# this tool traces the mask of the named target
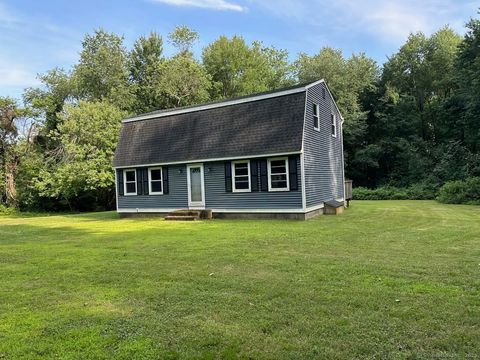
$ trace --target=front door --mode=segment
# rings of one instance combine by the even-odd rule
[[[205,208],[204,177],[204,171],[203,164],[191,164],[187,166],[187,179],[188,191],[189,209],[201,209]]]

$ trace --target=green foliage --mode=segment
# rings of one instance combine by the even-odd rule
[[[80,58],[79,63],[75,66],[73,74],[77,87],[78,96],[82,99],[92,101],[108,101],[125,110],[130,108],[134,101],[132,93],[132,89],[128,81],[128,74],[127,53],[123,43],[123,37],[101,30],[96,30],[93,35],[86,35],[82,43],[83,48],[80,54]]]
[[[138,38],[130,50],[125,47],[123,37],[101,30],[85,36],[78,63],[71,69],[54,68],[39,77],[42,86],[26,89],[24,96],[25,108],[12,99],[0,98],[0,203],[6,201],[22,208],[102,208],[112,206],[113,181],[110,166],[120,117],[276,89],[296,83],[325,78],[344,117],[343,132],[346,174],[356,185],[367,188],[382,187],[376,191],[356,188],[357,195],[366,198],[433,198],[437,188],[446,182],[480,177],[480,79],[480,20],[473,19],[467,25],[468,30],[463,39],[449,27],[443,27],[430,36],[420,33],[412,34],[396,53],[389,57],[382,69],[363,52],[345,57],[339,49],[324,46],[314,55],[301,54],[291,63],[287,51],[263,45],[260,41],[247,42],[240,36],[221,36],[203,49],[199,62],[192,49],[200,34],[186,26],[179,26],[168,34],[168,41],[178,50],[174,56],[164,57],[162,36],[154,32]],[[79,113],[83,110],[97,120],[95,124]],[[90,130],[105,137],[104,141],[90,135]],[[426,187],[414,184],[432,184]]]
[[[63,109],[65,103],[73,100],[76,89],[76,85],[70,73],[60,68],[55,68],[38,77],[44,88],[29,88],[24,91],[24,100],[35,112],[35,116],[43,118],[44,125],[36,141],[42,145],[47,147],[54,144],[46,144],[45,135],[51,131],[56,130],[58,122],[58,115]]]
[[[475,19],[470,21],[467,25],[468,30],[462,43],[460,44],[455,66],[456,70],[455,76],[460,88],[459,91],[458,101],[464,109],[462,116],[458,122],[460,130],[460,135],[463,142],[472,152],[480,153],[480,128],[478,120],[480,116],[480,98],[478,95],[480,92],[480,20]]]
[[[48,153],[46,161],[47,166],[41,169],[34,183],[35,188],[40,196],[62,200],[70,207],[77,207],[75,203],[80,195],[92,192],[97,193],[96,197],[107,207],[113,203],[114,174],[111,164],[116,145],[121,119],[126,115],[107,102],[81,102],[77,105],[67,105],[60,116],[61,122],[58,127],[58,131],[51,133],[50,136],[55,138],[59,143],[58,147]]]
[[[254,42],[250,47],[242,37],[236,36],[229,39],[223,35],[203,50],[203,63],[207,71],[211,76],[213,81],[213,85],[211,93],[213,98],[227,98],[265,91],[289,84],[290,80],[290,67],[287,59],[288,55],[286,51],[273,48],[264,47],[260,42]]]
[[[8,207],[2,204],[0,204],[0,215],[12,215],[18,212],[17,211],[14,207]]]
[[[401,188],[390,186],[386,186],[370,189],[363,187],[353,187],[353,198],[356,200],[431,200],[435,199],[437,190],[436,186],[425,184],[415,184],[405,188]]]
[[[480,205],[480,177],[473,177],[465,180],[451,181],[444,184],[439,190],[437,199],[442,203],[457,204],[469,204]]]
[[[457,71],[454,64],[461,39],[452,29],[445,27],[428,37],[421,33],[411,34],[406,43],[385,64],[377,88],[363,94],[361,101],[362,108],[367,112],[366,128],[364,140],[353,148],[353,160],[347,163],[347,174],[359,185],[373,187],[386,183],[401,187],[407,187],[411,184],[428,181],[437,185],[454,178],[462,178],[475,170],[476,155],[471,153],[463,144],[459,131],[464,105],[457,97],[455,75]],[[366,152],[371,158],[365,157]],[[470,158],[473,162],[464,160]],[[453,166],[449,171],[448,166]],[[460,155],[463,150],[467,151]]]
[[[196,31],[189,28],[189,27],[182,25],[184,26],[176,26],[175,28],[168,36],[169,41],[182,55],[191,54],[191,50],[194,43],[199,40],[199,35]]]
[[[211,79],[209,75],[201,65],[195,61],[192,57],[188,55],[178,55],[165,61],[162,65],[160,90],[164,96],[165,103],[167,107],[177,107],[195,104],[207,101],[209,98],[209,91],[211,87]]]
[[[132,106],[133,113],[144,113],[159,109],[165,106],[165,101],[160,90],[160,84],[162,73],[162,63],[164,62],[163,53],[163,41],[160,35],[152,31],[148,37],[141,36],[134,44],[129,56],[129,62],[130,78],[133,84],[135,91],[135,100]]]
[[[31,114],[31,110],[26,107],[24,108],[19,106],[16,100],[8,97],[0,97],[0,174],[1,178],[0,183],[1,187],[0,192],[0,204],[6,204],[7,206],[14,207],[18,206],[18,202],[16,182],[16,178],[20,161],[28,154],[29,146],[22,146],[27,151],[22,151],[21,144],[30,144],[35,131],[36,123],[28,118]]]

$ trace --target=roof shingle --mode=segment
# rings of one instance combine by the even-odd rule
[[[113,163],[114,167],[169,163],[174,162],[187,162],[205,159],[254,156],[258,155],[297,152],[301,150],[306,92],[296,93],[237,104],[180,114],[123,123]]]

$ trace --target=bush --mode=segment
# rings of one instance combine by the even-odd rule
[[[5,205],[0,204],[0,215],[8,215],[12,214],[16,212],[16,209],[10,207],[6,207]]]
[[[474,177],[461,181],[451,181],[444,184],[439,190],[437,200],[443,203],[456,204],[469,204],[480,205],[480,177]]]
[[[420,183],[422,184],[416,184],[412,185],[406,189],[406,194],[407,192],[408,199],[415,200],[432,200],[436,198],[438,190],[438,186],[430,184]]]
[[[381,187],[374,189],[370,189],[362,187],[353,188],[353,199],[358,200],[428,200],[435,199],[437,190],[435,186],[423,184],[416,184],[406,188],[401,188],[389,186]]]

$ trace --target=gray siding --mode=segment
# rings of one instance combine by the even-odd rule
[[[140,208],[147,209],[164,208],[183,209],[188,207],[187,179],[186,166],[184,165],[170,165],[168,167],[169,193],[162,195],[144,195],[122,196],[118,196],[118,207],[121,209],[133,209]]]
[[[254,192],[244,193],[226,192],[225,187],[225,163],[222,161],[204,163],[205,202],[206,208],[217,209],[302,209],[302,203],[300,167],[300,160],[297,160],[297,168],[298,190],[285,192]],[[119,196],[118,201],[118,207],[121,209],[167,209],[171,208],[176,209],[183,209],[188,208],[188,197],[186,165],[177,165],[173,166],[169,166],[169,194],[161,195],[151,195]],[[182,169],[181,173],[178,171]]]
[[[342,145],[343,139],[341,118],[329,93],[324,82],[312,87],[307,90],[305,122],[304,131],[304,160],[306,195],[306,203],[307,207],[315,206],[332,199],[344,199],[343,172],[343,150]],[[314,130],[313,119],[313,103],[319,103],[319,111],[320,131]],[[333,112],[336,116],[337,126],[337,136],[336,138],[331,135],[331,126],[330,117]],[[325,100],[322,96],[322,88],[325,88]]]
[[[279,192],[225,192],[225,173],[224,162],[212,162],[204,164],[205,172],[205,180],[206,208],[219,209],[302,209],[302,203],[300,165],[300,161],[297,161],[297,167],[298,181],[299,187],[297,191]]]

